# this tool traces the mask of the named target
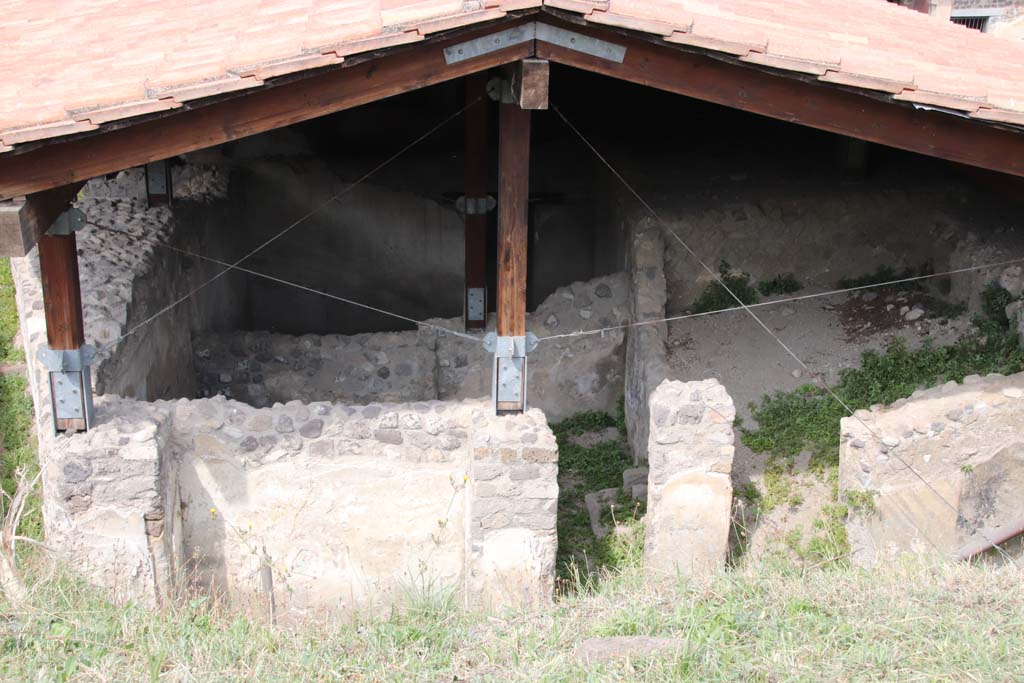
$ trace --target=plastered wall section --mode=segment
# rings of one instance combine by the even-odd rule
[[[860,565],[874,565],[903,553],[957,556],[962,551],[983,546],[1024,522],[1024,505],[1020,494],[1024,489],[1024,439],[1019,428],[1024,421],[1024,374],[967,376],[961,385],[955,382],[915,393],[886,407],[877,406],[842,420],[839,481],[842,498],[852,510],[847,525],[853,560]]]

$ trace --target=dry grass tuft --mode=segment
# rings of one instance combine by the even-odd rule
[[[1011,567],[969,566],[914,560],[870,572],[849,568],[802,571],[780,562],[723,574],[704,586],[681,580],[651,581],[637,568],[626,569],[544,610],[495,614],[462,613],[451,591],[410,592],[391,614],[286,627],[270,627],[264,619],[230,613],[201,598],[169,605],[154,613],[136,604],[116,605],[104,595],[43,564],[38,567],[25,606],[0,605],[0,679],[7,681],[318,681],[654,681],[901,680],[980,681],[1024,679],[1024,583],[1021,571]],[[571,657],[575,646],[586,637],[647,634],[679,638],[679,653],[638,661],[586,666]]]

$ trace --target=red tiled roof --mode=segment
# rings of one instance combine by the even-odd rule
[[[667,42],[724,53],[748,63],[811,75],[823,81],[877,91],[905,101],[958,110],[978,119],[1024,125],[1024,44],[976,32],[881,0],[694,0],[0,0],[0,153],[20,143],[95,129],[104,123],[173,108],[185,101],[261,85],[268,78],[341,62],[348,55],[419,40],[431,33],[503,17],[508,11],[546,6],[580,14],[590,22],[650,33]]]

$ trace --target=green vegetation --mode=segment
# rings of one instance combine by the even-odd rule
[[[690,585],[682,579],[654,582],[637,567],[609,574],[590,590],[577,590],[550,609],[492,614],[461,612],[453,592],[430,586],[411,588],[395,609],[345,620],[318,619],[306,625],[270,626],[256,607],[238,614],[204,599],[181,600],[154,610],[135,603],[115,604],[104,594],[42,567],[33,572],[29,603],[16,610],[0,602],[0,680],[75,683],[108,681],[233,683],[239,681],[326,683],[330,681],[447,681],[576,683],[633,680],[661,683],[695,681],[1024,680],[1024,657],[1020,656],[1021,625],[1024,621],[1024,584],[1017,569],[919,561],[888,564],[870,573],[840,566],[797,569],[773,560],[762,566],[723,573],[706,585]],[[679,639],[678,651],[631,660],[587,665],[574,659],[571,652],[587,637],[645,635]]]
[[[26,392],[26,380],[19,375],[0,375],[0,485],[6,494],[12,494],[15,486],[15,471],[22,466],[30,478],[39,470],[34,441],[31,436],[31,430],[33,415],[31,400]],[[21,522],[20,533],[29,537],[42,538],[42,527],[39,498],[36,494],[29,501]]]
[[[623,533],[613,533],[600,541],[594,537],[583,498],[586,493],[621,486],[623,471],[633,465],[625,440],[624,409],[620,403],[618,418],[602,412],[583,412],[551,426],[559,446],[560,484],[558,518],[558,569],[560,586],[588,585],[596,579],[596,570],[631,566],[639,561],[643,545],[643,530],[640,520],[644,512],[643,506],[631,501],[627,492],[622,492],[614,511],[607,513],[603,522],[611,528],[621,525]],[[575,443],[571,438],[592,432],[598,432],[611,427],[618,428],[620,437],[585,446]]]
[[[20,374],[0,375],[0,486],[6,494],[13,493],[15,482],[14,476],[17,468],[24,468],[30,479],[39,470],[35,447],[31,434],[33,411],[31,400],[26,391],[28,383]],[[18,319],[14,296],[14,287],[8,259],[0,259],[0,363],[19,362],[23,360],[23,351],[12,346],[12,339],[18,330]],[[20,534],[35,538],[42,538],[42,523],[38,496],[33,496],[28,503],[21,523]]]
[[[801,290],[802,286],[792,273],[779,274],[769,280],[759,282],[757,288],[761,295],[766,297],[779,294],[789,294]]]
[[[1003,328],[1008,328],[1010,322],[1006,314],[1005,309],[1014,299],[1010,292],[999,285],[998,282],[993,281],[988,284],[982,293],[982,300],[983,312],[986,318],[994,322]]]
[[[0,258],[0,363],[20,362],[24,360],[23,351],[13,345],[12,340],[18,330],[18,316],[15,304],[13,279],[8,258]]]
[[[995,372],[1010,374],[1024,370],[1024,352],[1015,333],[1000,329],[991,323],[983,322],[975,334],[949,346],[926,346],[914,351],[908,350],[902,341],[894,341],[884,353],[868,352],[863,355],[861,368],[845,369],[832,389],[853,410],[866,408],[874,404],[887,404],[910,395],[918,388],[933,386],[951,380],[961,381],[965,375]],[[790,461],[803,449],[812,453],[812,466],[820,469],[838,463],[839,420],[847,415],[846,410],[821,387],[805,385],[792,392],[778,392],[751,406],[757,429],[742,429],[742,441],[755,452],[767,452],[776,460]]]
[[[722,260],[719,266],[719,277],[724,286],[717,281],[709,283],[698,298],[691,309],[693,313],[705,313],[735,307],[737,303],[736,299],[729,293],[729,289],[745,304],[757,303],[759,299],[757,292],[750,282],[750,274],[743,272],[734,272],[728,262]]]
[[[838,283],[838,288],[844,289],[870,286],[925,274],[927,269],[923,268],[916,270],[909,268],[899,271],[888,265],[881,265],[874,271],[861,276],[841,279]],[[898,284],[888,285],[879,289],[886,291],[904,291],[921,289],[917,282],[906,282]]]

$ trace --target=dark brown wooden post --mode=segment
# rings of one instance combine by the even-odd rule
[[[85,342],[76,239],[74,232],[68,234],[52,235],[46,234],[39,237],[38,248],[49,358],[55,359],[47,366],[50,370],[50,384],[56,431],[84,431],[88,425],[87,415],[91,412],[91,390],[87,362],[80,363]],[[65,355],[61,351],[70,351],[76,360],[69,367],[56,365]]]
[[[503,338],[524,338],[526,334],[527,227],[528,209],[531,111],[520,108],[517,104],[502,103],[500,107],[499,132],[498,260],[497,287],[497,334],[499,341]],[[496,389],[496,407],[498,411],[521,411],[525,405],[526,372],[524,344],[519,344],[514,355],[522,357],[521,370],[522,384],[518,401],[504,401]],[[500,383],[501,369],[499,360],[495,381],[497,387]]]
[[[486,94],[487,74],[481,71],[466,78],[466,100],[469,107],[466,112],[464,220],[465,230],[465,271],[464,320],[466,329],[478,329],[486,327],[487,317],[487,271],[486,267],[487,251],[489,155],[488,150],[488,110],[491,103]]]
[[[498,224],[497,332],[499,336],[523,336],[526,331],[526,297],[527,231],[531,113],[515,104],[502,104],[500,111]]]

